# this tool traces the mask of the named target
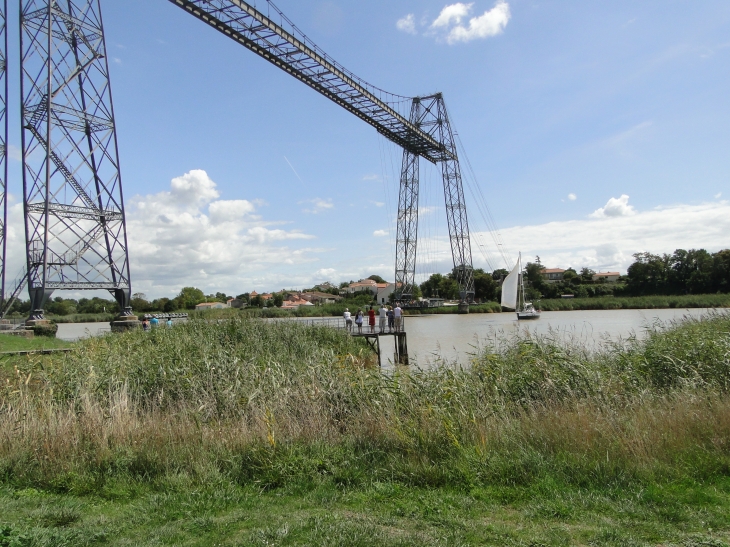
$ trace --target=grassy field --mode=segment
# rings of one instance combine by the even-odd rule
[[[71,347],[75,344],[54,338],[42,337],[36,337],[29,339],[0,333],[0,353],[5,352],[24,351],[65,348]]]
[[[285,322],[271,324],[242,317],[215,324],[199,321],[147,333],[135,332],[81,341],[70,355],[28,356],[0,374],[0,545],[583,545],[730,546],[730,316],[717,314],[664,328],[655,326],[645,341],[629,340],[594,352],[547,337],[511,337],[484,349],[467,369],[377,371],[369,348],[339,332]]]

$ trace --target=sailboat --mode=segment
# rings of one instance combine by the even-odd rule
[[[506,308],[515,309],[518,320],[540,319],[540,313],[531,302],[525,302],[524,277],[522,274],[521,257],[520,253],[517,263],[514,268],[505,279],[502,285],[501,305]]]

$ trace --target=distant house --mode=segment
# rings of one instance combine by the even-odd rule
[[[247,302],[243,300],[235,299],[229,299],[227,303],[228,307],[239,309],[247,307]]]
[[[390,302],[391,296],[395,293],[396,289],[402,285],[401,283],[384,283],[380,284],[377,284],[377,288],[376,299],[379,304],[386,304]]]
[[[296,294],[290,294],[287,298],[282,304],[281,309],[288,309],[290,310],[297,309],[304,306],[314,306],[314,304],[302,298]]]
[[[564,274],[566,270],[558,268],[553,268],[551,269],[545,269],[541,270],[541,274],[545,280],[549,283],[556,283],[562,281]]]
[[[327,293],[315,291],[310,291],[299,294],[301,298],[316,305],[329,304],[333,304],[338,302],[342,297]]]
[[[201,303],[196,305],[195,309],[198,310],[223,309],[230,307],[226,303],[218,302],[207,302],[205,303]]]
[[[606,283],[610,283],[617,282],[620,277],[620,272],[600,272],[593,275],[593,282],[601,282],[602,279]]]
[[[378,289],[377,284],[374,280],[366,279],[362,279],[359,281],[351,284],[346,288],[346,292],[350,294],[369,291],[374,295],[377,294]]]

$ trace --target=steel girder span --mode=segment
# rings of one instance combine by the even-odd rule
[[[21,0],[21,81],[23,178],[27,256],[27,276],[33,317],[41,318],[43,305],[53,291],[59,289],[107,289],[113,294],[123,312],[130,314],[130,280],[125,219],[114,116],[104,35],[99,0]]]
[[[404,152],[399,204],[396,267],[396,280],[400,300],[410,300],[415,279],[418,215],[419,157],[442,164],[445,198],[454,265],[462,300],[472,300],[474,293],[472,259],[466,209],[458,158],[448,114],[441,94],[412,98],[389,93],[364,81],[336,62],[304,35],[272,2],[268,1],[269,14],[273,10],[276,21],[242,0],[168,0],[299,80],[372,126],[384,136],[403,148]],[[411,109],[410,116],[398,110],[403,107]]]

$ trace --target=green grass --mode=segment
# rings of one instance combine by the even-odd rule
[[[56,323],[100,323],[102,322],[109,323],[119,314],[111,313],[92,314],[70,314],[65,316],[61,316],[49,314],[45,316],[50,320]]]
[[[68,348],[73,346],[75,343],[65,341],[55,338],[41,337],[27,338],[9,335],[0,333],[0,352],[26,351],[48,349]]]
[[[608,296],[592,298],[552,299],[545,299],[538,302],[543,311],[599,310],[630,309],[704,308],[730,308],[730,294],[711,294],[709,295],[649,296],[633,297],[618,297]]]
[[[620,546],[658,545],[692,547],[718,547],[728,545],[727,516],[730,505],[730,484],[681,484],[645,489],[590,491],[544,483],[530,487],[473,488],[464,490],[409,487],[391,483],[375,483],[356,488],[325,484],[309,484],[284,487],[272,493],[224,482],[198,486],[182,476],[175,481],[149,486],[112,485],[92,495],[80,496],[27,489],[0,489],[0,545],[73,546],[102,545],[254,546],[411,546],[482,545],[505,546],[554,546],[573,545]]]
[[[593,351],[550,336],[523,335],[497,340],[476,356],[468,369],[400,370],[384,374],[372,367],[374,358],[365,344],[338,331],[288,322],[266,322],[240,317],[221,323],[197,321],[146,333],[139,331],[80,341],[70,355],[27,356],[0,375],[0,546],[11,545],[620,545],[727,546],[730,536],[730,315],[715,313],[700,319],[653,327],[644,340],[630,339]]]

